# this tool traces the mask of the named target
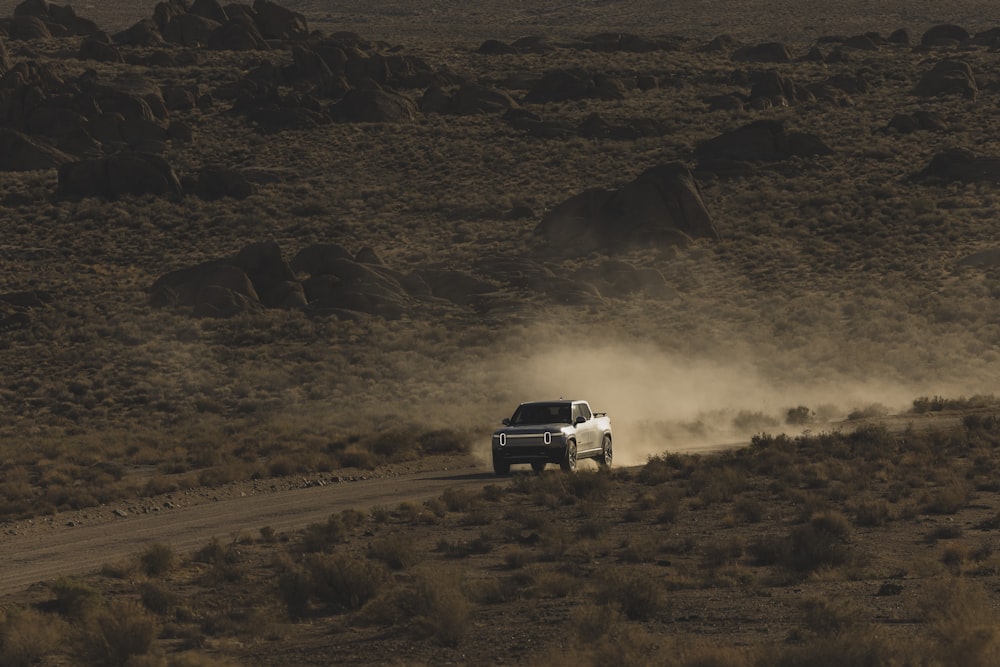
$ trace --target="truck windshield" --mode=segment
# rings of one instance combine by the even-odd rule
[[[511,420],[512,425],[535,425],[559,423],[571,423],[571,406],[567,403],[540,404],[525,404],[518,407]]]

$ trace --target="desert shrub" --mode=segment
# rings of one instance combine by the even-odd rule
[[[579,641],[585,643],[595,643],[612,634],[622,621],[620,612],[605,605],[587,602],[574,606],[571,616],[572,621],[571,625]]]
[[[746,487],[746,476],[744,472],[731,465],[717,466],[698,468],[690,477],[688,483],[688,495],[697,496],[705,506],[729,501]]]
[[[813,420],[814,416],[812,412],[808,407],[802,405],[787,410],[785,421],[787,425],[804,425],[808,424]]]
[[[671,524],[676,521],[681,511],[682,495],[678,489],[668,488],[661,489],[656,493],[655,504],[658,511],[655,519],[658,524]]]
[[[890,506],[885,500],[870,500],[857,503],[854,507],[854,524],[858,526],[872,527],[886,525],[892,518],[892,511]]]
[[[674,453],[669,453],[663,455],[651,456],[640,471],[637,478],[641,484],[655,486],[677,478],[683,478],[690,474],[689,465],[698,457],[687,457]]]
[[[96,608],[87,614],[83,620],[79,641],[81,653],[94,663],[100,665],[123,666],[136,656],[143,656],[150,652],[158,631],[158,627],[154,617],[136,603],[128,600],[115,600],[106,607]]]
[[[417,446],[426,454],[458,453],[466,453],[469,449],[469,436],[451,429],[440,429],[423,432],[419,434],[416,439]]]
[[[356,528],[364,524],[366,517],[365,513],[355,509],[346,509],[340,512],[340,518],[344,527],[350,529]]]
[[[983,589],[964,579],[949,577],[928,583],[924,588],[925,593],[919,603],[919,607],[926,624],[929,641],[926,648],[940,663],[976,667],[1000,664],[1000,626],[994,609]]]
[[[744,542],[741,537],[731,536],[728,538],[712,542],[705,546],[702,556],[701,566],[711,569],[719,568],[723,565],[737,561],[744,554]]]
[[[346,529],[342,519],[339,515],[333,514],[328,517],[327,522],[309,524],[301,533],[299,544],[300,552],[307,553],[330,552],[336,544],[342,543],[346,537]]]
[[[846,562],[848,555],[846,545],[850,536],[849,520],[837,511],[828,511],[814,515],[808,524],[794,528],[789,536],[788,566],[801,571],[811,571],[826,566],[836,566]]]
[[[858,608],[842,599],[820,598],[808,598],[799,604],[802,614],[803,626],[812,633],[822,636],[833,636],[856,629],[860,622]]]
[[[467,511],[474,505],[476,498],[476,494],[466,489],[449,487],[441,494],[440,498],[450,512],[463,512]]]
[[[764,518],[764,506],[759,499],[748,495],[744,495],[737,499],[734,505],[734,513],[739,520],[745,523],[758,523]]]
[[[150,611],[161,616],[165,616],[179,603],[180,599],[178,595],[161,584],[156,582],[144,582],[139,586],[140,599],[144,607]]]
[[[937,527],[928,532],[925,536],[925,541],[929,543],[933,543],[939,540],[947,540],[956,539],[962,536],[963,532],[961,526],[952,524]]]
[[[732,427],[739,432],[748,434],[754,432],[758,432],[779,426],[779,421],[771,416],[759,411],[753,411],[741,410],[732,419]]]
[[[377,464],[376,459],[372,452],[356,444],[348,445],[343,451],[337,453],[337,459],[342,467],[355,468],[370,470],[374,468]]]
[[[541,532],[539,543],[539,559],[547,561],[553,561],[561,559],[567,551],[576,541],[573,535],[567,528],[560,524],[553,524],[545,527]]]
[[[277,584],[279,596],[285,607],[289,616],[293,619],[298,619],[304,617],[308,610],[313,589],[312,581],[307,570],[303,567],[296,565],[288,565],[280,573],[277,578]]]
[[[483,604],[500,604],[512,602],[521,598],[524,592],[523,584],[518,578],[509,576],[485,579],[473,583],[467,581],[463,587],[463,591],[467,598],[475,602]]]
[[[367,557],[382,562],[392,570],[400,570],[408,568],[420,560],[420,554],[416,551],[412,538],[403,534],[394,534],[370,542],[367,551]]]
[[[899,662],[897,658],[903,652],[892,642],[864,628],[856,632],[829,636],[818,636],[800,644],[785,644],[766,647],[757,658],[756,664],[772,667],[871,667],[879,665],[918,664],[922,663]]]
[[[883,417],[889,414],[889,410],[883,405],[879,403],[873,403],[860,408],[856,408],[850,411],[847,416],[847,420],[869,419],[874,418]]]
[[[378,563],[356,559],[344,554],[313,554],[305,561],[312,589],[312,595],[333,610],[357,610],[375,596],[386,579],[386,572],[384,566]]]
[[[387,626],[403,626],[415,639],[433,639],[442,646],[457,646],[471,627],[470,606],[457,581],[444,572],[422,573],[407,585],[394,588],[384,596],[370,603],[362,612],[358,622],[374,623]]]
[[[38,664],[61,647],[67,629],[59,619],[44,615],[34,610],[14,608],[0,615],[0,667],[27,667]]]
[[[55,597],[51,605],[61,615],[72,618],[80,618],[89,610],[100,605],[102,598],[98,590],[83,582],[70,578],[61,578],[50,584],[49,588]]]
[[[968,482],[960,479],[952,479],[940,486],[926,491],[922,496],[919,504],[922,512],[929,514],[954,514],[969,504],[972,492]]]
[[[192,560],[209,566],[202,574],[201,579],[204,584],[213,585],[224,582],[236,582],[242,579],[245,573],[243,559],[235,543],[223,544],[213,537],[206,545],[193,554]]]
[[[666,597],[663,586],[658,580],[624,568],[611,570],[599,584],[595,597],[598,604],[615,608],[632,621],[649,621],[666,609]]]
[[[925,397],[919,397],[912,402],[912,412],[919,414],[948,410],[962,410],[986,408],[997,405],[997,399],[992,395],[976,395],[967,398],[963,396],[956,399],[949,399],[941,396]]]
[[[139,561],[143,572],[148,576],[154,577],[161,576],[171,571],[176,564],[177,558],[172,546],[164,543],[154,543],[148,547],[140,555]]]

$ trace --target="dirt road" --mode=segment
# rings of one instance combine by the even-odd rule
[[[85,519],[66,517],[39,519],[0,528],[0,597],[19,591],[37,582],[99,569],[103,564],[118,562],[154,543],[167,543],[181,554],[199,548],[215,537],[225,542],[240,533],[256,535],[261,527],[269,526],[277,532],[294,530],[326,519],[330,514],[351,508],[365,510],[382,505],[392,508],[405,501],[419,501],[438,496],[447,488],[482,486],[497,479],[485,469],[465,468],[459,470],[430,471],[380,478],[326,484],[286,490],[269,490],[242,496],[238,494],[187,506],[160,507],[139,515],[122,509],[80,513]]]

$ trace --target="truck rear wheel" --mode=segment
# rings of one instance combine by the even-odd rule
[[[577,467],[577,446],[575,441],[569,441],[566,446],[563,459],[560,464],[561,470],[568,472],[575,472]]]
[[[602,453],[597,459],[598,464],[603,468],[610,468],[612,464],[613,456],[612,440],[608,434],[603,437],[602,448]]]

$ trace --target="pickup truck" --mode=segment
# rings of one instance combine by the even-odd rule
[[[511,417],[503,420],[503,427],[495,431],[492,437],[492,457],[494,472],[498,475],[508,475],[512,464],[530,464],[534,471],[541,472],[548,463],[559,464],[564,471],[575,472],[578,459],[594,458],[603,469],[611,466],[613,453],[610,418],[604,413],[594,413],[585,400],[559,400],[521,403]]]

